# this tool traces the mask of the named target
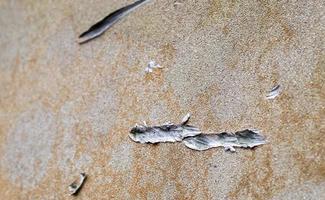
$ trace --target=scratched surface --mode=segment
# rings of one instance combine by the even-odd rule
[[[78,35],[110,12],[131,2],[130,0],[88,0],[68,1],[0,0],[0,7],[0,173],[0,194],[3,199],[70,199],[67,186],[83,171],[89,176],[77,199],[294,199],[325,199],[325,54],[324,50],[325,4],[322,0],[308,1],[180,0],[152,1],[131,14],[99,38],[81,46],[76,43]],[[149,124],[160,124],[168,121],[177,122],[189,111],[192,115],[191,123],[206,132],[238,131],[248,128],[258,128],[267,138],[268,144],[252,150],[239,150],[233,154],[226,152],[221,148],[202,152],[193,151],[180,144],[143,145],[132,142],[127,136],[130,128],[144,120]],[[265,100],[265,94],[278,83],[283,91],[274,100]],[[163,67],[147,75],[144,70],[150,60],[154,60]]]

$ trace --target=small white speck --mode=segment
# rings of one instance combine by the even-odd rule
[[[147,73],[149,73],[153,72],[153,69],[158,69],[156,68],[160,69],[162,68],[158,63],[157,65],[155,61],[150,61],[145,69],[146,74]]]

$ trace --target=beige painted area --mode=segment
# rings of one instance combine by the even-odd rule
[[[110,12],[133,1],[127,0],[76,0],[36,1],[0,0],[0,11],[0,193],[1,199],[236,199],[325,199],[325,53],[324,49],[325,3],[320,0],[311,1],[179,0],[154,0],[129,15],[100,37],[81,46],[76,42],[79,34]],[[268,144],[252,150],[239,149],[236,153],[229,153],[220,148],[199,152],[188,149],[180,143],[174,144],[144,145],[132,142],[128,137],[129,130],[136,123],[160,124],[167,121],[178,122],[188,112],[192,113],[191,124],[198,126],[205,132],[237,131],[247,128],[258,128],[267,138]],[[77,177],[79,172],[87,172],[88,179],[77,197],[69,197],[67,186]],[[275,84],[280,84],[282,92],[274,100],[266,100],[265,95]],[[147,75],[144,70],[150,60],[154,60],[164,68]]]

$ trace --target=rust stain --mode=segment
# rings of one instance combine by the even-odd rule
[[[282,111],[280,116],[281,124],[289,126],[291,131],[288,132],[285,126],[281,126],[279,132],[274,135],[273,145],[279,144],[284,142],[287,146],[291,146],[292,150],[293,151],[287,152],[292,155],[292,162],[294,162],[298,172],[296,175],[298,178],[299,182],[310,180],[320,182],[325,180],[325,163],[323,162],[324,148],[325,141],[323,135],[325,130],[321,128],[321,116],[324,116],[324,110],[321,110],[316,114],[312,116],[306,113],[300,113],[295,109],[294,102],[298,100],[289,93],[284,91],[278,99]],[[280,176],[276,176],[273,172],[271,163],[272,161],[272,150],[270,146],[266,146],[262,149],[267,151],[266,157],[259,153],[259,159],[263,159],[262,165],[259,163],[254,163],[256,159],[255,151],[251,160],[254,161],[245,173],[236,187],[236,189],[229,193],[229,199],[237,199],[241,197],[260,199],[270,198],[285,186],[286,175],[285,173]],[[320,89],[323,87],[324,71],[324,64],[321,60],[315,69],[315,71],[312,83],[306,86],[315,89],[314,98],[324,99],[324,90]],[[316,126],[316,130],[320,130],[320,132],[308,133],[310,132],[303,132],[305,124],[308,120],[313,122]],[[301,135],[303,138],[303,145],[305,147],[303,152],[299,147],[294,146],[293,141],[301,138]],[[265,112],[269,112],[270,106],[264,102],[260,102],[258,106]],[[273,82],[277,82],[279,75],[277,71],[274,71]],[[258,171],[265,171],[265,178],[258,177]],[[267,124],[266,119],[261,124]],[[276,185],[273,181],[276,180]],[[255,164],[258,168],[254,167]]]
[[[214,19],[221,11],[221,4],[219,0],[215,0],[217,1],[212,1],[209,6],[209,8],[206,16],[204,16],[196,26],[194,30],[199,30],[205,27],[210,25],[211,22],[210,21]]]
[[[272,165],[271,167],[272,161],[272,151],[269,147],[265,147],[264,150],[267,148],[266,153],[262,155],[261,152],[258,156],[258,159],[262,159],[262,161],[258,163],[256,156],[257,156],[254,150],[250,158],[251,162],[246,172],[242,176],[238,185],[237,184],[234,190],[228,194],[229,199],[249,198],[249,197],[257,200],[261,199],[270,199],[275,192],[283,187],[284,185],[283,181],[285,177],[276,177],[273,172]],[[278,180],[275,185],[274,180]]]
[[[215,119],[213,111],[210,109],[211,102],[211,98],[218,94],[219,88],[217,84],[212,84],[206,89],[202,92],[198,94],[195,100],[189,105],[191,108],[191,112],[195,113],[196,117],[199,118],[203,118],[201,123],[200,124],[201,129],[203,130],[210,129],[214,129],[219,130],[218,126],[220,126],[220,124],[218,124],[218,121],[212,119]],[[203,109],[201,106],[203,105],[209,109]]]
[[[230,32],[229,25],[225,25],[222,30],[222,32],[225,36],[229,35]]]
[[[298,151],[293,154],[294,160],[295,158],[296,165],[299,169],[300,173],[298,174],[300,181],[301,179],[303,183],[303,180],[312,180],[320,183],[321,182],[325,180],[325,165],[324,161],[321,161],[321,163],[315,163],[315,160],[306,154],[306,152],[300,152]],[[324,160],[324,156],[323,156],[325,152],[323,149],[324,145],[321,148],[321,145],[315,145],[312,147],[313,157],[322,157],[320,158]],[[321,144],[325,144],[324,143],[325,141],[325,140],[319,137],[313,137],[313,141],[317,141]],[[325,131],[322,131],[322,135],[323,133],[324,135]],[[319,148],[316,147],[319,146]]]
[[[161,46],[159,52],[159,56],[161,53],[162,57],[162,61],[168,65],[171,65],[173,62],[175,58],[176,53],[176,49],[174,45],[172,43],[169,43],[165,44]]]
[[[199,30],[203,28],[211,25],[221,19],[228,19],[233,17],[234,15],[234,8],[237,3],[237,1],[235,0],[226,1],[224,2],[220,0],[211,0],[210,2],[209,0],[209,5],[207,7],[207,11],[205,16],[203,16],[199,23],[196,25],[195,30]]]
[[[315,98],[315,100],[319,100],[323,102],[324,102],[325,96],[325,83],[324,85],[325,77],[325,55],[321,55],[317,63],[314,71],[313,74],[312,82],[311,83],[307,85],[307,88],[312,90],[313,98]],[[322,109],[321,117],[322,116],[324,116],[325,110],[325,109]]]
[[[278,40],[282,40],[288,42],[295,36],[295,32],[293,31],[285,20],[281,13],[281,10],[275,5],[269,5],[269,2],[265,1],[260,1],[262,6],[268,10],[261,20],[262,24],[263,27],[267,27],[269,24],[278,23],[281,25],[283,33],[282,34],[278,39]]]
[[[297,127],[297,132],[299,129],[303,130],[304,124],[308,119],[314,122],[316,130],[319,130],[319,132],[305,133],[303,138],[306,146],[310,151],[296,151],[294,155],[293,155],[297,163],[297,167],[299,167],[300,171],[299,175],[301,180],[315,180],[320,182],[325,180],[325,164],[324,160],[325,150],[325,138],[322,136],[325,134],[325,130],[323,124],[323,119],[325,115],[325,110],[323,106],[315,115],[306,114],[302,116],[296,116],[291,120],[296,123],[300,123]],[[307,88],[309,88],[313,91],[313,95],[311,98],[318,102],[324,102],[325,96],[324,88],[325,68],[325,57],[321,56],[318,63],[317,63],[313,74],[312,83],[307,84]],[[294,112],[294,109],[289,107],[289,112]],[[288,117],[284,118],[287,119]]]

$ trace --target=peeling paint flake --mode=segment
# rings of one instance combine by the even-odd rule
[[[273,87],[266,96],[266,99],[273,99],[279,95],[280,93],[280,85],[277,85]]]
[[[80,190],[82,187],[86,178],[87,177],[85,173],[80,173],[80,175],[79,180],[75,180],[74,182],[69,185],[69,189],[70,195],[77,195]]]
[[[158,64],[157,65],[155,61],[150,61],[145,69],[145,72],[148,73],[152,73],[154,69],[159,69],[164,68]]]
[[[160,126],[152,126],[152,127],[145,125],[137,125],[133,128],[131,130],[129,136],[133,141],[143,143],[148,143],[171,142],[178,142],[183,140],[184,138],[201,134],[201,131],[196,127],[189,125],[188,124],[190,118],[190,114],[187,114],[183,119],[181,123],[179,124],[167,123]]]
[[[150,0],[139,0],[135,2],[119,9],[111,13],[103,19],[98,22],[92,26],[86,31],[79,36],[79,43],[82,44],[101,35],[102,34],[114,24],[125,16],[132,11]]]
[[[257,130],[251,130],[247,129],[245,130],[236,132],[235,134],[231,133],[224,132],[215,134],[200,134],[196,136],[192,137],[188,137],[183,140],[183,143],[189,148],[195,150],[201,151],[217,147],[224,147],[226,151],[228,150],[232,152],[236,152],[234,147],[248,148],[252,148],[266,143],[265,139],[262,135],[261,136]]]

